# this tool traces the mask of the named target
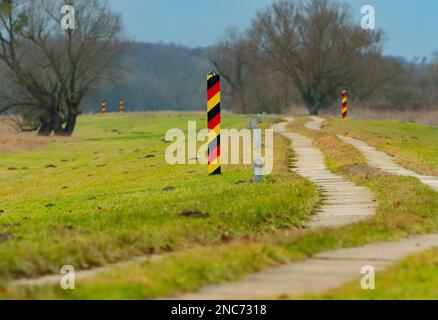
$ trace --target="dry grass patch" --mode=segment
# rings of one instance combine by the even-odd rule
[[[51,143],[55,142],[60,141],[61,138],[57,137],[41,137],[37,136],[35,132],[20,132],[14,125],[12,120],[7,117],[0,117],[0,154],[13,153],[18,153],[31,150],[36,149]]]
[[[39,137],[32,133],[14,133],[16,134],[2,135],[0,137],[0,153],[17,153],[34,149],[44,146],[48,144],[57,140],[57,138],[49,137]]]

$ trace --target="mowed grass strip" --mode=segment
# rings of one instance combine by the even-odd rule
[[[324,130],[358,139],[361,140],[394,157],[399,164],[417,172],[421,174],[438,176],[438,128],[419,124],[389,120],[369,120],[358,121],[354,120],[344,121],[331,119],[324,124]]]
[[[319,201],[319,192],[313,184],[287,171],[287,145],[283,139],[276,137],[275,172],[258,185],[252,184],[252,166],[226,166],[222,176],[208,177],[206,165],[168,165],[165,160],[165,150],[170,144],[162,141],[168,129],[177,128],[187,131],[187,121],[197,121],[200,129],[205,128],[206,118],[201,114],[151,114],[81,116],[75,137],[24,153],[0,155],[0,280],[4,284],[10,280],[58,273],[62,265],[72,265],[78,270],[87,269],[140,256],[173,252],[203,245],[218,245],[241,239],[252,239],[299,226],[302,220],[307,218]],[[245,128],[248,117],[224,116],[223,128]]]
[[[77,291],[62,291],[57,284],[35,287],[9,287],[5,298],[96,299],[114,298],[121,299],[143,299],[164,297],[195,290],[203,285],[234,280],[245,274],[263,270],[270,266],[304,259],[318,252],[341,248],[358,246],[377,241],[391,241],[415,234],[423,234],[438,231],[438,200],[437,193],[413,178],[388,175],[368,167],[362,155],[353,147],[342,142],[333,135],[305,129],[303,125],[309,118],[300,118],[289,127],[295,131],[315,138],[315,144],[323,150],[327,158],[327,163],[331,170],[345,176],[359,184],[368,186],[376,193],[378,202],[377,215],[370,220],[337,229],[309,230],[290,230],[283,233],[268,234],[256,240],[239,240],[226,245],[217,245],[193,248],[189,251],[171,253],[151,262],[131,265],[109,270],[90,278],[81,279],[77,283]]]

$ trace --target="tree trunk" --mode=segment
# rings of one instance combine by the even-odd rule
[[[52,131],[51,120],[50,122],[47,118],[43,118],[43,116],[40,120],[41,122],[40,127],[38,131],[38,135],[41,136],[50,136],[50,135]]]
[[[73,112],[69,112],[68,114],[66,126],[64,130],[64,135],[69,136],[71,136],[73,133],[76,125],[78,113]]]
[[[311,107],[309,107],[309,114],[312,116],[318,116],[319,114],[319,107],[314,105]]]
[[[63,133],[62,123],[60,115],[58,110],[54,108],[54,110],[52,114],[53,131],[55,135],[62,135]]]
[[[320,105],[319,103],[314,101],[312,98],[312,100],[308,99],[310,100],[306,101],[306,104],[309,111],[309,115],[311,116],[315,116],[319,115]]]

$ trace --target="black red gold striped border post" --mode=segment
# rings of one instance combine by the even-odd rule
[[[220,141],[221,121],[221,110],[220,77],[217,73],[213,72],[207,75],[207,103],[208,125],[208,141],[209,145],[208,152],[208,175],[216,175],[221,174],[221,145]]]
[[[105,99],[102,100],[102,106],[101,104],[102,108],[102,114],[106,114],[107,110],[107,104]]]
[[[122,97],[120,97],[119,108],[120,113],[123,113],[124,111],[124,102]]]
[[[342,118],[343,120],[347,120],[348,118],[348,94],[346,90],[343,90],[341,95],[342,107]]]

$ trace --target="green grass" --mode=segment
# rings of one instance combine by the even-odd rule
[[[307,119],[302,118],[290,127],[294,130],[315,138],[315,144],[325,152],[327,163],[331,170],[343,175],[361,185],[367,186],[376,193],[378,202],[377,215],[367,221],[337,229],[329,229],[308,231],[292,230],[275,233],[268,233],[256,239],[241,238],[228,244],[215,244],[169,253],[154,261],[115,268],[90,278],[82,279],[77,282],[77,289],[73,291],[61,291],[57,285],[49,285],[24,289],[20,287],[10,286],[4,296],[8,298],[90,299],[97,298],[140,299],[161,297],[194,290],[206,284],[217,283],[238,279],[243,274],[262,270],[271,265],[304,259],[318,252],[340,248],[357,246],[376,241],[391,241],[415,234],[424,234],[438,231],[438,194],[414,178],[388,175],[368,167],[362,155],[351,146],[344,143],[331,134],[318,133],[301,126]]]
[[[130,259],[136,256],[174,252],[205,245],[218,245],[242,239],[256,239],[267,234],[283,233],[285,229],[293,228],[307,218],[319,201],[319,195],[315,186],[304,179],[287,172],[286,143],[276,136],[276,147],[279,151],[275,171],[260,184],[251,183],[253,169],[249,166],[227,166],[222,176],[208,177],[206,165],[187,165],[169,166],[163,156],[168,145],[161,141],[169,128],[180,128],[186,131],[188,120],[197,120],[199,126],[204,126],[206,119],[200,114],[127,114],[125,115],[81,116],[74,139],[66,139],[26,153],[0,155],[0,235],[0,280],[4,285],[8,280],[58,273],[62,265],[72,265],[79,270]],[[237,116],[224,116],[224,128],[245,127],[248,118]],[[180,212],[198,210],[209,217],[181,217]],[[170,191],[162,191],[167,187],[175,188]],[[12,167],[21,169],[13,171],[7,169]]]
[[[350,120],[346,121],[338,120],[330,120],[324,124],[324,129],[328,131],[345,135],[362,140],[382,151],[394,156],[396,161],[402,165],[415,171],[422,174],[438,176],[438,128],[417,124],[404,122],[385,120],[374,120],[360,121]]]
[[[116,267],[92,277],[76,281],[76,290],[70,291],[59,290],[59,285],[31,287],[9,287],[8,292],[3,295],[4,298],[25,299],[136,299],[158,298],[181,292],[194,290],[208,283],[218,283],[235,279],[239,276],[273,265],[287,262],[291,255],[279,246],[265,245],[256,242],[243,244],[232,243],[213,247],[207,246],[166,255],[153,262],[134,263],[121,267]]]

